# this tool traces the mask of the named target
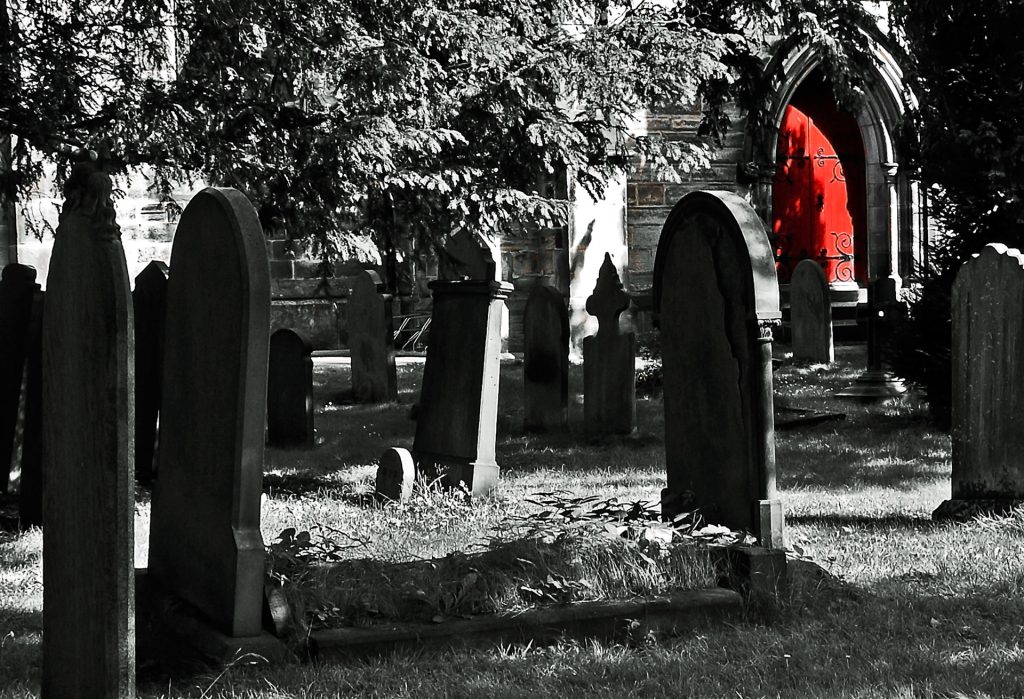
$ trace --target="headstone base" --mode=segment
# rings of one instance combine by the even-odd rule
[[[932,513],[932,520],[941,520],[966,521],[982,515],[997,516],[1005,515],[1015,508],[1024,505],[1024,499],[1010,498],[952,498],[941,503]]]
[[[161,636],[169,634],[204,657],[222,663],[228,663],[244,657],[243,663],[265,662],[274,664],[293,661],[296,657],[283,641],[265,630],[255,636],[233,637],[224,634],[207,621],[199,611],[183,600],[167,593],[151,579],[146,569],[136,569],[136,606],[138,618],[137,630],[140,656],[146,655],[146,649],[151,649],[155,655],[161,654]],[[140,657],[140,664],[147,664],[149,658]]]
[[[836,393],[836,397],[845,398],[867,402],[884,401],[897,397],[905,393],[907,389],[904,383],[889,372],[876,370],[867,370],[850,386],[843,390]]]
[[[759,531],[757,533],[758,545],[767,549],[784,549],[784,517],[780,499],[769,499],[756,501],[755,520],[758,524]]]
[[[737,546],[727,548],[733,578],[730,582],[730,586],[749,600],[774,599],[778,597],[780,592],[784,591],[788,583],[788,564],[785,552],[777,549],[769,549],[757,546]]]
[[[442,486],[452,489],[464,488],[473,497],[486,497],[494,491],[498,484],[500,468],[495,461],[468,461],[453,457],[416,453],[417,473],[425,476],[428,482],[432,482],[440,478]]]

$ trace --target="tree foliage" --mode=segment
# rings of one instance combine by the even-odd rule
[[[361,232],[385,249],[408,249],[469,226],[484,232],[507,231],[558,217],[560,203],[544,186],[545,179],[571,172],[577,184],[597,195],[609,178],[640,161],[670,179],[702,163],[727,124],[725,104],[731,99],[753,109],[772,86],[761,54],[770,37],[789,31],[820,47],[838,74],[855,61],[861,2],[845,0],[375,0],[0,0],[0,133],[14,134],[14,169],[5,174],[5,193],[27,192],[47,158],[66,164],[70,145],[98,149],[113,170],[148,165],[156,191],[168,194],[173,182],[193,177],[242,189],[256,202],[265,226],[284,226],[293,237],[307,237],[324,258],[351,254]],[[702,102],[707,147],[662,140],[655,133],[632,139],[628,129],[639,109]]]
[[[894,5],[894,20],[904,36],[912,61],[907,79],[920,104],[908,117],[901,141],[906,156],[930,194],[929,215],[945,234],[934,238],[927,262],[914,276],[920,286],[911,306],[911,319],[895,339],[895,369],[906,378],[925,387],[937,423],[948,427],[951,396],[951,288],[960,265],[989,242],[1001,242],[1013,247],[1024,247],[1024,31],[1024,4],[1002,0],[982,3],[904,0]]]

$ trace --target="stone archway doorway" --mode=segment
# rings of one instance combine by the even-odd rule
[[[785,109],[779,131],[772,191],[772,234],[780,283],[787,283],[797,264],[804,259],[812,259],[821,266],[831,286],[840,287],[866,283],[868,275],[865,252],[867,248],[867,212],[864,144],[857,118],[838,107],[830,84],[820,71],[815,70],[802,81]]]

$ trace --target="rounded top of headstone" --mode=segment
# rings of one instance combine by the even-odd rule
[[[662,279],[670,245],[674,237],[693,221],[711,221],[737,240],[740,248],[746,251],[746,261],[749,265],[754,317],[758,320],[776,320],[781,318],[778,283],[774,258],[764,224],[749,203],[735,193],[726,191],[694,191],[682,197],[673,208],[666,221],[659,239],[654,271],[653,305],[656,319],[660,313]]]
[[[298,351],[302,351],[308,354],[313,351],[312,344],[305,335],[291,328],[280,328],[272,333],[270,339],[271,345],[276,348],[287,347],[293,348]]]
[[[12,263],[4,266],[0,280],[10,283],[23,283],[27,284],[35,282],[37,272],[34,267],[17,263]]]
[[[817,282],[827,286],[828,282],[826,275],[820,264],[813,260],[809,259],[804,259],[797,264],[791,277],[791,284],[801,283],[799,282],[808,283],[802,279],[805,277],[812,278]]]

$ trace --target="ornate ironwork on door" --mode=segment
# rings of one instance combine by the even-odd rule
[[[773,241],[780,281],[787,282],[796,266],[803,259],[814,259],[822,268],[830,283],[853,282],[863,278],[864,271],[859,258],[857,229],[863,227],[866,212],[863,208],[863,151],[854,121],[852,126],[831,113],[821,128],[810,115],[790,104],[786,111],[780,131],[777,166],[773,187]],[[847,181],[847,168],[855,168],[851,183]]]

